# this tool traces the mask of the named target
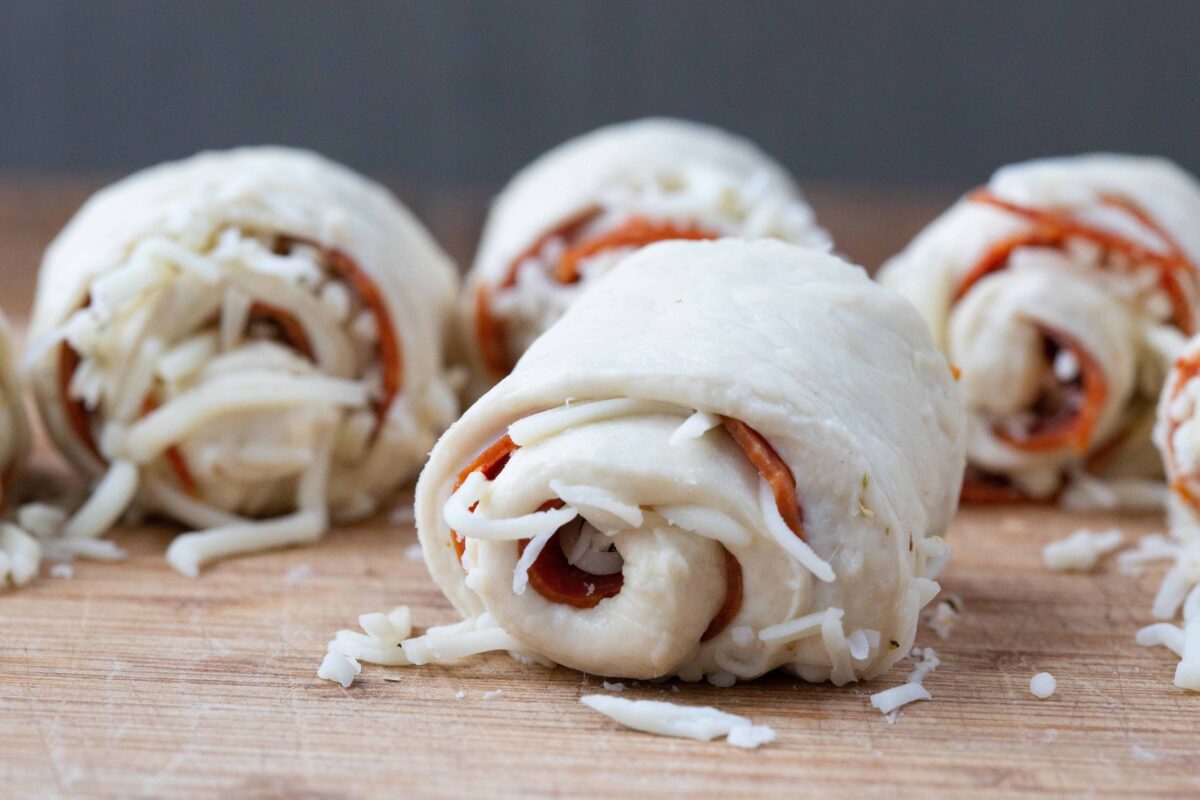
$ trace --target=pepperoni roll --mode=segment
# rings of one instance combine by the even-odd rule
[[[933,576],[947,554],[941,536],[955,508],[962,478],[965,421],[956,383],[920,318],[907,302],[831,255],[772,240],[657,243],[626,257],[532,346],[513,372],[476,403],[439,441],[418,483],[415,512],[429,571],[466,621],[402,643],[413,663],[450,660],[486,650],[506,650],[597,674],[638,678],[671,676],[725,685],[785,666],[807,680],[842,683],[879,674],[911,649],[919,610],[938,591]]]

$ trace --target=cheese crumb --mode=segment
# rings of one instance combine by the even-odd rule
[[[1088,571],[1094,568],[1102,556],[1117,549],[1123,541],[1123,534],[1119,529],[1114,528],[1099,533],[1084,529],[1078,530],[1069,536],[1049,543],[1043,548],[1042,557],[1044,566],[1049,569],[1059,571]]]
[[[913,702],[932,699],[930,692],[922,685],[924,678],[938,667],[941,662],[933,648],[924,648],[914,647],[909,655],[914,664],[914,668],[909,674],[904,684],[872,694],[870,698],[871,705],[885,715],[889,724],[894,724],[899,708]]]
[[[1047,672],[1041,672],[1036,674],[1031,678],[1029,686],[1030,692],[1035,696],[1041,699],[1045,699],[1053,695],[1056,689],[1056,680],[1053,675]]]
[[[629,728],[655,734],[706,741],[725,736],[728,744],[750,750],[774,740],[776,734],[769,726],[753,724],[748,718],[720,711],[712,707],[685,706],[663,701],[633,701],[606,695],[592,695],[580,697],[582,703]]]
[[[353,682],[355,678],[361,671],[361,664],[356,660],[339,652],[327,652],[317,672],[319,678],[339,683],[344,688],[348,688]]]

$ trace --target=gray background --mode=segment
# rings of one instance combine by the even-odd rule
[[[997,164],[1043,154],[1099,149],[1162,153],[1200,173],[1200,2],[1055,1],[999,2],[544,2],[121,2],[7,0],[0,8],[0,171],[122,170],[210,147],[270,141],[310,146],[365,170],[414,183],[491,186],[550,145],[608,121],[661,112],[712,121],[752,136],[802,177],[851,183],[965,185],[981,181]]]

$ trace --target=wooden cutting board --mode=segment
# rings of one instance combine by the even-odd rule
[[[703,684],[630,684],[620,696],[713,705],[774,727],[778,741],[752,753],[725,745],[662,738],[625,730],[578,703],[580,695],[604,690],[599,679],[564,670],[520,665],[499,654],[454,667],[388,668],[367,666],[350,690],[314,677],[327,641],[338,628],[354,627],[358,613],[409,604],[419,627],[455,619],[421,565],[404,554],[416,538],[411,527],[377,522],[338,531],[314,548],[254,556],[218,565],[193,581],[174,574],[161,559],[171,530],[124,530],[115,537],[131,554],[122,564],[75,563],[73,578],[45,578],[0,600],[0,794],[133,796],[219,794],[239,797],[485,795],[912,795],[995,796],[1002,793],[1200,793],[1196,756],[1200,700],[1171,685],[1175,658],[1134,644],[1134,631],[1147,621],[1158,572],[1130,578],[1109,564],[1091,575],[1051,574],[1040,566],[1040,546],[1083,525],[1107,526],[1114,520],[1029,509],[965,511],[953,528],[954,559],[943,576],[945,589],[962,597],[966,611],[945,641],[923,627],[917,642],[935,648],[944,663],[925,681],[935,700],[905,707],[893,725],[869,705],[868,694],[904,680],[907,662],[873,684],[847,687],[811,686],[780,674],[722,691]],[[1029,678],[1043,669],[1058,677],[1058,691],[1045,701],[1029,694]],[[1159,519],[1127,519],[1120,523],[1129,538],[1161,527]]]
[[[421,564],[404,555],[415,539],[411,526],[378,521],[337,531],[317,546],[224,562],[192,581],[169,570],[161,555],[174,529],[149,528],[115,533],[131,558],[120,564],[75,563],[71,578],[44,575],[26,589],[0,594],[0,796],[404,797],[409,796],[798,796],[1200,795],[1200,698],[1173,687],[1174,657],[1133,643],[1134,630],[1150,621],[1149,608],[1161,571],[1125,576],[1111,562],[1089,575],[1054,574],[1040,567],[1041,545],[1078,528],[1120,526],[1129,538],[1163,528],[1161,518],[1082,517],[1033,507],[964,511],[950,534],[955,553],[942,585],[962,598],[966,611],[945,641],[923,627],[917,643],[935,648],[943,663],[925,682],[935,700],[906,707],[893,725],[869,705],[869,694],[905,680],[907,661],[874,684],[847,687],[813,686],[780,674],[724,690],[702,685],[630,683],[621,696],[713,705],[774,727],[778,740],[754,752],[627,731],[578,703],[580,695],[604,690],[599,679],[560,669],[522,666],[499,654],[451,668],[365,668],[349,690],[314,677],[328,640],[338,628],[354,627],[358,613],[409,604],[419,627],[455,620]],[[26,307],[35,255],[85,192],[76,185],[38,186],[0,192],[0,268],[8,311]],[[840,223],[849,231],[873,222],[898,242],[915,221],[865,198]],[[1028,692],[1029,677],[1044,669],[1059,679],[1056,695],[1040,701]],[[451,201],[445,218],[459,224]]]

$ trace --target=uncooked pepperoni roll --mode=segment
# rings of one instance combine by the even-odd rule
[[[1162,159],[1112,155],[1092,155],[1036,161],[1000,169],[986,187],[967,195],[883,269],[881,281],[905,294],[924,314],[953,365],[960,369],[969,417],[967,499],[991,500],[1056,497],[1066,486],[1066,504],[1110,507],[1161,503],[1161,467],[1150,443],[1155,404],[1171,358],[1196,326],[1200,307],[1200,186],[1190,175]]]
[[[21,387],[18,379],[16,355],[13,347],[12,333],[4,317],[0,313],[0,511],[12,510],[12,489],[27,456],[30,445],[30,435],[24,411]],[[36,575],[41,555],[40,546],[32,537],[14,525],[0,523],[0,591],[7,585],[23,585]]]
[[[512,650],[601,675],[649,678],[674,675],[726,685],[785,665],[803,678],[841,683],[879,674],[911,649],[919,610],[938,591],[933,575],[947,553],[941,536],[955,508],[962,475],[964,417],[956,384],[921,319],[907,302],[831,255],[778,242],[657,243],[626,258],[531,347],[512,373],[474,405],[439,441],[417,485],[417,522],[427,564],[441,588],[467,621],[402,643],[413,663],[447,660],[486,650]]]
[[[421,224],[381,186],[313,154],[280,148],[251,148],[200,155],[136,174],[93,196],[51,246],[42,265],[33,323],[36,350],[30,375],[50,434],[70,460],[100,481],[92,497],[67,524],[67,537],[99,536],[132,502],[204,531],[178,537],[167,555],[186,574],[222,555],[315,540],[330,520],[364,516],[417,470],[432,443],[458,410],[443,370],[443,351],[456,292],[455,269]]]
[[[1162,456],[1170,488],[1168,505],[1171,539],[1146,535],[1139,544],[1139,551],[1124,556],[1136,561],[1162,559],[1174,562],[1163,578],[1152,607],[1152,616],[1161,621],[1140,630],[1136,639],[1143,645],[1165,645],[1181,657],[1173,682],[1181,688],[1200,692],[1200,336],[1195,336],[1174,363],[1160,399],[1154,440]]]
[[[13,344],[13,334],[4,315],[0,313],[0,510],[11,509],[10,495],[15,478],[26,458],[30,444],[30,433],[25,415],[20,382],[18,378],[18,357]]]
[[[681,120],[647,119],[606,127],[556,147],[520,172],[498,198],[490,215],[464,296],[467,336],[480,384],[485,388],[509,373],[522,352],[564,312],[586,287],[632,249],[658,240],[770,237],[805,245],[827,245],[828,241],[787,171],[749,141],[715,128]]]

